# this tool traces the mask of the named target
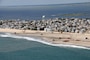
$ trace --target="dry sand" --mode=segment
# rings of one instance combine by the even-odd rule
[[[53,33],[50,32],[40,31],[26,30],[10,29],[4,29],[0,28],[0,32],[5,32],[12,33],[20,35],[24,35],[29,36],[38,37],[45,41],[55,44],[67,44],[76,45],[83,46],[90,47],[90,34],[85,34],[87,33],[82,34],[78,33],[65,33],[65,32],[61,34],[62,33],[57,32],[53,32]]]

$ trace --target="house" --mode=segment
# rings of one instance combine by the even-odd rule
[[[44,28],[44,31],[47,32],[52,32],[54,31],[50,28]]]

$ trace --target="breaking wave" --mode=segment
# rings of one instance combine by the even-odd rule
[[[90,48],[88,47],[80,46],[74,45],[62,44],[55,44],[41,40],[42,39],[37,39],[29,37],[25,37],[12,34],[8,33],[4,33],[6,34],[0,34],[0,37],[7,37],[20,39],[25,39],[26,40],[39,42],[44,44],[52,46],[65,47],[80,48],[85,49],[86,49],[90,50]]]

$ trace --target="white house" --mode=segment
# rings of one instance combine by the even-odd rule
[[[54,31],[50,28],[44,28],[44,31],[47,32],[52,32]]]

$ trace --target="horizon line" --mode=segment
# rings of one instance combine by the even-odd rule
[[[33,5],[18,5],[6,6],[0,6],[1,7],[12,7],[23,6],[42,6],[53,5],[67,5],[71,4],[69,5],[74,4],[83,4],[90,3],[90,2],[81,2],[77,3],[67,3],[55,4],[45,4]]]

